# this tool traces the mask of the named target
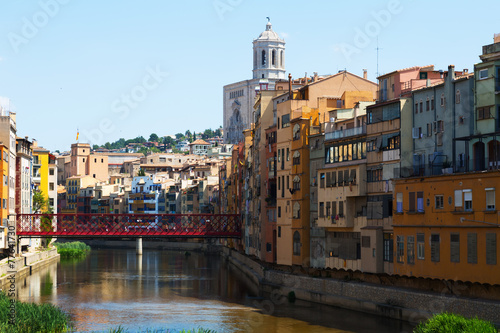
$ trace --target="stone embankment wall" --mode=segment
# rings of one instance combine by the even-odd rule
[[[356,281],[346,281],[332,278],[304,276],[266,268],[255,261],[231,249],[223,248],[223,256],[265,291],[271,294],[271,301],[278,303],[292,291],[297,299],[340,307],[384,316],[404,320],[415,323],[429,318],[432,314],[447,311],[470,317],[476,316],[491,321],[496,325],[500,327],[500,302],[491,300],[477,299],[448,295],[447,293],[425,292],[404,288],[379,285],[371,283]]]
[[[59,260],[60,256],[55,248],[48,250],[32,253],[27,253],[13,259],[11,263],[8,263],[8,258],[4,259],[0,262],[0,289],[4,289],[5,285],[10,284],[8,278],[12,273],[9,272],[16,271],[16,280],[28,275],[30,275],[35,271],[55,261]],[[13,267],[10,267],[12,263]]]

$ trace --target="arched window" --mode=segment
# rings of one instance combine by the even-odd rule
[[[281,51],[280,56],[280,67],[283,68],[284,68],[284,51]]]
[[[295,124],[294,128],[293,129],[293,140],[299,140],[300,138],[300,126],[299,124]]]
[[[460,90],[457,89],[456,94],[456,104],[460,104],[460,96],[461,98],[460,94]]]
[[[299,176],[295,176],[293,180],[293,190],[297,191],[300,190],[300,184],[301,180]],[[299,211],[299,216],[300,214],[300,204],[298,207]],[[301,216],[297,217],[298,218]]]
[[[445,96],[443,92],[441,95],[441,102],[440,104],[443,108],[445,105]]]
[[[275,66],[276,64],[276,51],[274,50],[272,50],[272,58],[271,56],[272,60],[272,65]]]
[[[301,210],[300,204],[299,202],[295,202],[293,206],[293,218],[298,219],[300,218],[300,208]],[[299,180],[300,182],[300,177]]]
[[[293,254],[296,255],[300,255],[301,249],[300,237],[300,233],[297,231],[295,231],[293,237]]]
[[[300,153],[299,151],[295,151],[293,155],[293,165],[300,165]]]
[[[266,65],[266,51],[264,50],[262,50],[261,65],[264,66]]]

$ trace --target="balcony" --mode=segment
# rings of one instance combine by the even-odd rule
[[[364,125],[360,127],[355,127],[353,128],[334,131],[327,133],[325,133],[325,141],[331,140],[335,140],[349,137],[361,135],[366,134],[366,125]]]

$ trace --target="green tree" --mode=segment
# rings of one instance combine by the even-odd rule
[[[44,196],[42,191],[36,190],[33,194],[33,202],[32,207],[35,214],[38,214],[47,209],[48,205],[48,201]]]
[[[145,171],[143,168],[140,168],[138,172],[138,176],[140,177],[142,176],[146,176]]]
[[[148,141],[151,142],[158,142],[159,137],[158,136],[158,135],[154,133],[153,132],[150,136]]]
[[[192,134],[190,130],[186,130],[185,135],[186,138],[189,139],[191,138]]]
[[[202,137],[204,139],[212,138],[213,136],[213,131],[211,129],[207,129],[203,132]]]
[[[176,139],[179,140],[183,138],[184,138],[184,134],[180,133],[176,133],[178,134],[175,134]]]
[[[167,145],[168,149],[169,148],[175,147],[176,143],[176,141],[172,138],[169,136],[168,136],[164,138],[163,143]]]
[[[214,131],[214,136],[216,136],[221,137],[222,135],[222,127],[219,128]]]
[[[98,145],[94,144],[92,148],[94,150],[98,149],[101,147]]]

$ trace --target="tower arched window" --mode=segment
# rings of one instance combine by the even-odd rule
[[[276,64],[276,51],[274,50],[272,50],[272,58],[271,56],[272,60],[272,65],[275,66]]]
[[[261,65],[264,66],[266,65],[266,52],[264,49],[262,52],[261,63]]]
[[[293,254],[296,255],[300,255],[301,249],[300,237],[300,233],[297,231],[295,231],[293,237]]]
[[[284,68],[284,53],[283,49],[280,53],[280,64],[281,68]]]

